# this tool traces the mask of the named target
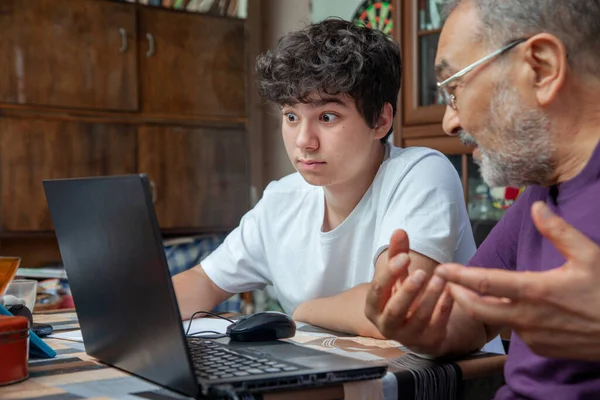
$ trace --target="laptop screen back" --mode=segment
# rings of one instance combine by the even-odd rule
[[[44,187],[61,254],[73,295],[87,353],[106,363],[188,395],[197,396],[199,386],[193,373],[174,292],[148,187],[147,178],[143,175],[53,180],[44,180]]]

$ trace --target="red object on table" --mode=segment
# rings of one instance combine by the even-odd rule
[[[28,377],[29,334],[29,322],[25,317],[17,316],[6,316],[0,315],[0,386],[22,381]]]

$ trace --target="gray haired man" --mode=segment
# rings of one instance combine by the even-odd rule
[[[366,314],[384,335],[399,340],[415,351],[436,356],[474,350],[503,326],[511,326],[513,333],[505,373],[507,385],[498,391],[496,399],[598,399],[600,393],[600,184],[600,0],[455,0],[447,3],[448,18],[441,33],[436,60],[440,91],[447,105],[443,126],[447,134],[459,136],[465,144],[475,146],[474,156],[480,165],[483,177],[491,185],[525,185],[529,186],[493,230],[466,267],[453,263],[436,267],[436,275],[446,281],[444,293],[427,284],[418,284],[404,271],[408,260],[404,254],[390,254],[389,268],[377,271],[367,299]],[[394,238],[399,242],[409,240],[404,232],[396,232]],[[451,293],[453,307],[446,300],[445,293]],[[390,249],[403,247],[398,243],[390,243]]]

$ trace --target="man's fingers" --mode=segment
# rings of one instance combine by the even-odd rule
[[[600,248],[595,243],[550,210],[545,203],[538,201],[533,204],[531,208],[531,214],[535,224],[540,233],[550,240],[560,253],[569,261],[579,261],[584,265],[592,266],[596,262],[600,256]]]
[[[414,310],[409,317],[410,321],[409,323],[415,331],[422,331],[430,322],[437,304],[445,288],[446,283],[442,278],[434,275],[429,282],[425,290],[421,292],[421,294],[418,298],[418,302],[414,308]]]
[[[439,299],[431,320],[430,329],[435,329],[433,330],[439,331],[447,329],[447,325],[449,320],[454,303],[454,300],[447,288],[442,294]]]
[[[369,287],[366,300],[365,309],[365,313],[368,318],[375,323],[378,316],[384,308],[390,298],[393,286],[401,275],[405,275],[410,261],[408,254],[402,252],[391,259],[377,271]]]
[[[408,253],[410,249],[409,244],[409,239],[407,233],[403,230],[400,229],[395,231],[390,239],[390,244],[388,250],[388,257],[390,260],[397,255],[401,253]]]
[[[538,273],[532,273],[509,271],[498,269],[494,269],[470,267],[466,267],[456,264],[444,264],[436,267],[435,274],[450,282],[458,284],[480,294],[498,297],[504,297],[516,300],[541,296],[537,293],[543,285],[542,276]]]
[[[512,325],[518,312],[518,304],[509,301],[505,301],[501,299],[481,297],[476,293],[468,289],[455,284],[448,284],[448,288],[454,300],[467,314],[476,319],[484,322],[490,325]]]
[[[427,281],[427,274],[421,270],[417,270],[404,281],[397,292],[391,297],[385,306],[382,314],[383,318],[382,324],[385,330],[390,330],[404,323],[410,307]]]

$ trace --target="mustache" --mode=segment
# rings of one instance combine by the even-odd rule
[[[464,130],[461,130],[458,135],[460,140],[463,145],[473,147],[478,145],[477,141],[476,140],[471,134]]]

